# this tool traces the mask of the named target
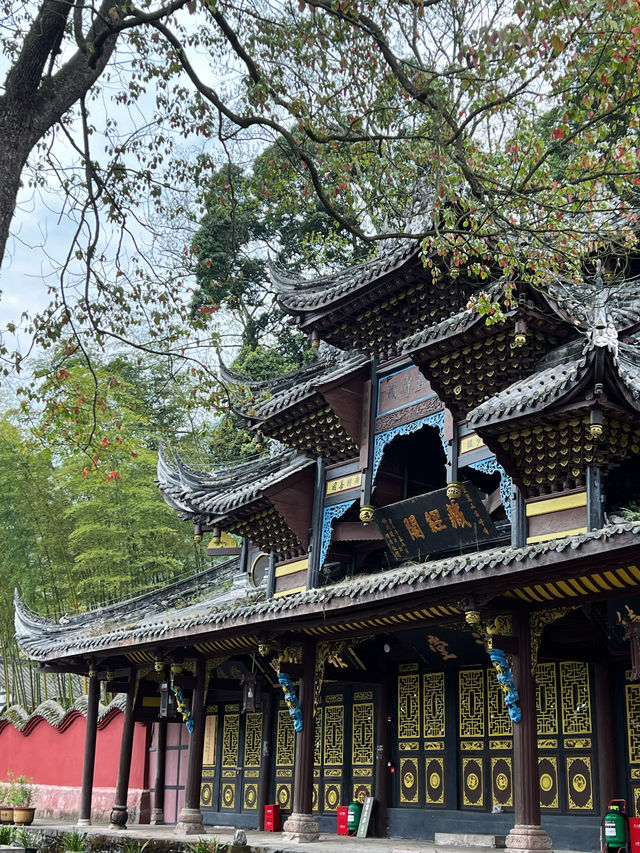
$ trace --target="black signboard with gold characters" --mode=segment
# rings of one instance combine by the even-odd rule
[[[374,517],[392,554],[399,559],[435,554],[485,543],[497,536],[496,530],[473,484],[466,482],[459,485],[459,496],[451,499],[447,494],[447,489],[441,489],[374,510]]]

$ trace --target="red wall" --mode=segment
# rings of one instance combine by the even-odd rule
[[[73,710],[62,722],[58,729],[39,717],[33,718],[22,732],[6,721],[0,730],[0,780],[5,780],[9,770],[18,775],[25,775],[41,788],[40,795],[41,807],[47,802],[47,812],[55,811],[55,791],[45,789],[48,785],[64,791],[64,805],[60,813],[68,813],[77,796],[78,806],[82,774],[86,717]],[[124,717],[122,711],[114,710],[100,721],[97,736],[94,789],[114,789],[117,777],[122,729]],[[139,793],[134,799],[138,801],[142,790],[149,787],[146,777],[147,745],[147,727],[143,724],[135,723],[129,789]]]

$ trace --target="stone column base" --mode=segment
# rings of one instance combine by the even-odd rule
[[[127,827],[128,811],[126,806],[118,805],[114,805],[110,814],[110,821],[109,830],[125,830]]]
[[[91,820],[89,819],[78,819],[77,823],[76,824],[77,827],[84,827],[91,826]]]
[[[164,814],[162,808],[154,808],[151,813],[150,824],[155,825],[164,825]]]
[[[175,834],[185,834],[189,835],[198,834],[204,834],[204,829],[202,815],[199,808],[182,808],[178,817],[175,829]]]
[[[540,853],[540,851],[551,851],[552,847],[552,841],[545,829],[538,825],[515,825],[510,831],[506,838],[506,848],[521,853]]]
[[[308,814],[300,814],[292,813],[285,822],[283,828],[283,836],[287,841],[310,842],[318,840],[320,834],[318,821],[312,815]]]

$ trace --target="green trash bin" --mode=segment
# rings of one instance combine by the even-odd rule
[[[362,804],[358,801],[353,801],[348,807],[348,826],[349,832],[357,832],[362,811]]]

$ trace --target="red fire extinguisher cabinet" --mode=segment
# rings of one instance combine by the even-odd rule
[[[640,853],[640,818],[628,818],[628,827],[631,853]]]
[[[348,816],[348,806],[338,806],[337,811],[337,835],[349,835]]]
[[[279,804],[272,804],[270,805],[265,805],[264,818],[264,827],[265,831],[280,832],[280,808]]]

